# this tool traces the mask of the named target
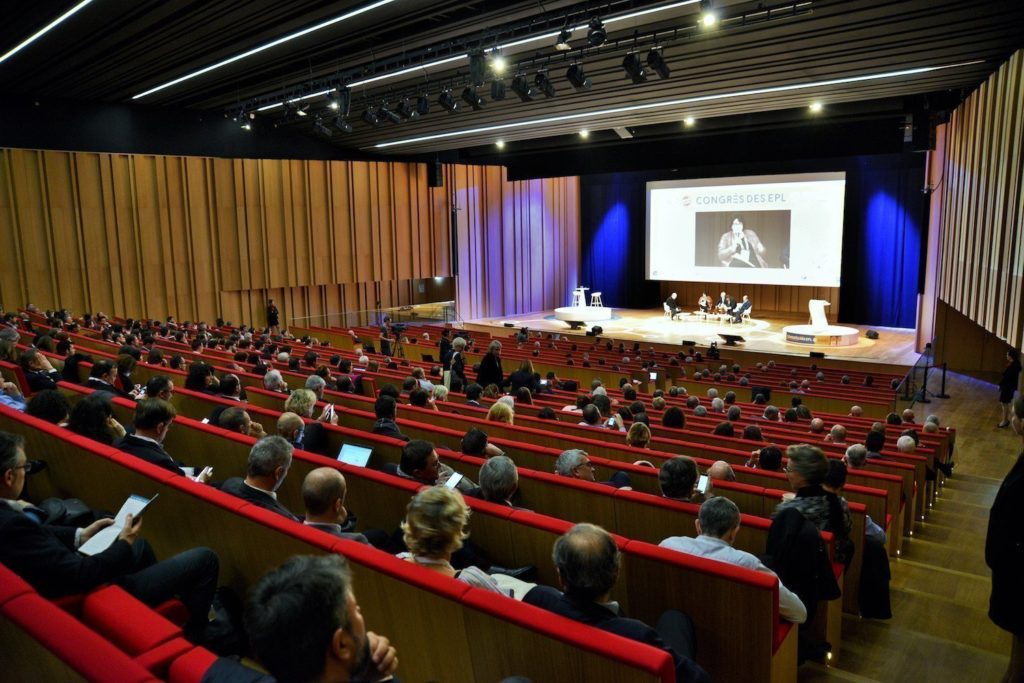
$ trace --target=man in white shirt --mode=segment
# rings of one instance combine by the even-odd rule
[[[714,497],[702,503],[695,525],[698,534],[697,538],[681,536],[667,538],[658,545],[666,548],[736,565],[775,576],[773,572],[752,554],[732,547],[740,525],[740,512],[736,504],[724,497]],[[804,623],[807,618],[806,608],[798,597],[779,581],[779,613],[782,618],[795,623]]]

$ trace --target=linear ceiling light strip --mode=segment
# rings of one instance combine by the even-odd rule
[[[802,83],[686,98],[586,112],[561,115],[538,119],[493,125],[403,139],[375,144],[373,148],[381,149],[398,146],[484,133],[577,120],[623,113],[640,111],[749,96],[800,90],[822,87],[916,75],[985,63],[985,59],[966,62],[849,77],[806,83]]]
[[[16,46],[7,52],[0,56],[0,64],[35,41],[92,2],[92,0],[83,0],[55,19],[44,27]]]
[[[367,12],[392,3],[397,0],[378,0],[373,3],[330,19],[315,25],[277,39],[175,79],[140,93],[133,96],[133,100],[141,98],[225,66],[287,42],[355,17]]]

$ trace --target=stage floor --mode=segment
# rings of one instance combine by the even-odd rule
[[[908,365],[914,364],[919,357],[914,348],[916,335],[913,329],[870,327],[880,332],[879,340],[870,340],[862,335],[855,345],[835,346],[787,343],[783,328],[792,324],[807,323],[806,319],[782,318],[758,318],[739,324],[721,323],[714,319],[702,320],[699,316],[679,317],[672,321],[661,310],[647,309],[621,309],[615,308],[612,319],[599,323],[606,335],[617,339],[674,344],[687,340],[703,345],[716,341],[723,345],[718,333],[742,335],[746,341],[738,345],[748,351],[763,351],[771,353],[797,355],[806,357],[809,351],[820,351],[828,356],[853,360]],[[466,326],[478,326],[494,333],[493,328],[503,328],[504,323],[512,323],[516,328],[526,326],[534,330],[563,333],[569,331],[568,323],[554,319],[554,311],[548,310],[501,318],[487,318],[467,321]],[[850,325],[863,333],[869,326]]]

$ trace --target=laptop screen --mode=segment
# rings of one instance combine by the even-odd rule
[[[343,444],[341,449],[338,455],[337,460],[346,464],[361,467],[366,467],[372,454],[372,449],[351,444]]]

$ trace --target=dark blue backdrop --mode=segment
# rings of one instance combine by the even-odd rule
[[[581,176],[581,281],[602,292],[605,305],[630,308],[651,308],[660,304],[659,282],[646,280],[646,181],[665,179],[827,171],[845,171],[847,175],[840,301],[842,322],[881,326],[915,328],[917,296],[923,285],[923,250],[926,240],[925,196],[920,192],[924,181],[924,154],[907,154],[864,157],[817,162],[691,169],[690,173],[656,174],[634,173]]]

